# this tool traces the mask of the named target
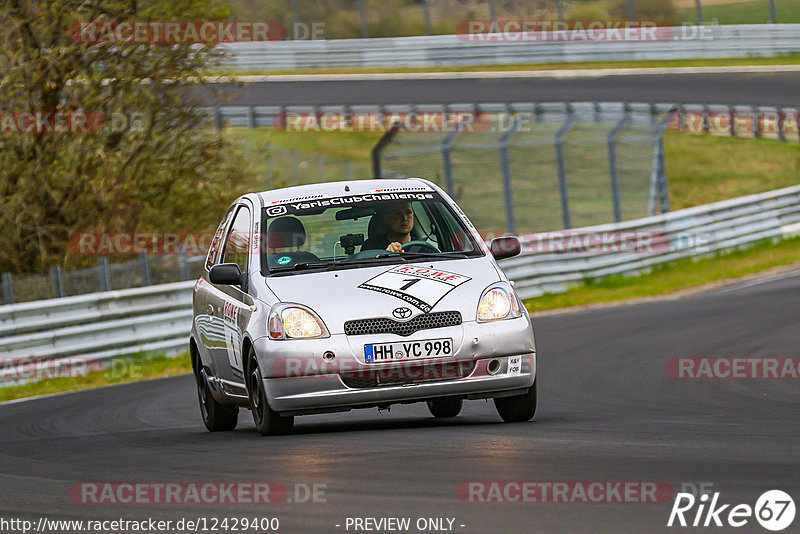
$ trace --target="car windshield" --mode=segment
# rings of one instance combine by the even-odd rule
[[[263,210],[263,228],[267,229],[262,248],[262,271],[266,275],[307,272],[311,270],[342,269],[374,264],[403,262],[423,258],[460,258],[483,255],[483,251],[465,222],[438,193],[430,190],[410,193],[380,193],[335,197],[314,197],[275,203]]]

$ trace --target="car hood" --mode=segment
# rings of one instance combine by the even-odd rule
[[[308,306],[320,316],[331,333],[343,333],[345,320],[381,317],[393,317],[393,311],[399,308],[411,309],[411,314],[401,320],[406,320],[423,313],[442,311],[460,311],[464,321],[475,321],[478,301],[483,290],[489,285],[502,279],[489,257],[463,259],[395,264],[273,277],[267,279],[268,286],[282,302],[293,302]]]

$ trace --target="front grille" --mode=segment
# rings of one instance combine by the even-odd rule
[[[361,371],[345,373],[339,373],[343,383],[349,388],[369,388],[406,385],[464,378],[470,375],[475,367],[475,362],[471,360],[445,362],[404,364],[376,370],[369,369]]]
[[[402,336],[408,336],[418,331],[460,325],[462,321],[461,313],[455,311],[420,314],[408,321],[399,321],[389,318],[377,318],[346,321],[344,327],[346,335],[366,335],[392,333]]]

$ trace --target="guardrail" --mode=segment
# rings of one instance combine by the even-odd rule
[[[76,358],[81,363],[106,362],[115,357],[144,352],[159,352],[173,354],[186,350],[192,317],[191,302],[193,282],[181,282],[155,286],[0,306],[0,386],[37,378],[35,370],[43,365],[52,368],[74,365]],[[800,185],[778,190],[686,209],[637,220],[583,228],[569,231],[573,235],[613,234],[618,236],[647,234],[651,250],[627,252],[593,252],[590,246],[579,252],[525,254],[501,262],[502,268],[515,283],[515,288],[523,298],[535,297],[546,292],[559,292],[586,279],[618,274],[634,274],[663,263],[686,257],[708,255],[721,250],[744,246],[760,240],[800,234]],[[524,249],[529,249],[550,234],[529,234],[520,237]]]
[[[343,67],[416,67],[540,63],[623,60],[680,59],[724,57],[769,56],[800,51],[800,24],[761,24],[755,25],[685,26],[659,29],[659,39],[651,41],[525,41],[520,34],[501,34],[479,35],[450,35],[386,38],[249,42],[229,43],[219,46],[229,54],[220,67],[240,71]]]
[[[515,288],[522,298],[531,298],[547,293],[561,292],[586,279],[594,279],[617,274],[636,274],[657,265],[692,256],[707,256],[719,251],[743,246],[765,239],[778,239],[800,234],[800,185],[778,190],[685,209],[632,221],[587,227],[571,231],[520,236],[523,249],[547,248],[552,248],[552,235],[563,238],[560,244],[565,251],[570,236],[576,235],[583,248],[576,252],[554,252],[521,255],[501,262],[501,267],[515,283]],[[627,252],[593,252],[590,247],[597,244],[597,239],[587,239],[586,236],[612,236],[619,240],[625,240],[627,235],[632,240],[645,236],[647,245]]]

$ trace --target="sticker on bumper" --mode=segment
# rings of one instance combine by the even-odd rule
[[[452,290],[471,279],[471,278],[459,274],[435,269],[412,266],[398,266],[376,276],[358,286],[360,288],[383,293],[392,296],[416,307],[426,313],[430,312],[437,303]]]

